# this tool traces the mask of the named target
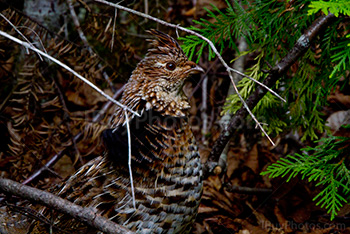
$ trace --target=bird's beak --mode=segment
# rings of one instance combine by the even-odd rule
[[[194,74],[203,73],[205,72],[203,68],[196,64],[194,65],[196,66],[190,66],[192,67],[188,70],[187,71],[188,74],[190,75]]]

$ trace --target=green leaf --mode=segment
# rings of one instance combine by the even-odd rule
[[[347,0],[339,0],[325,1],[319,0],[321,1],[312,1],[309,6],[308,16],[309,15],[316,14],[316,13],[321,10],[326,16],[328,13],[328,12],[332,13],[337,17],[339,17],[339,14],[342,14],[350,16],[350,8],[349,1]]]

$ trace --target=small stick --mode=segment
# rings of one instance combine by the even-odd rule
[[[131,147],[131,138],[129,122],[129,118],[127,113],[125,110],[125,121],[127,129],[128,145],[128,162],[129,174],[131,187],[133,202],[133,206],[136,211],[136,209],[135,193],[134,188],[133,179],[131,163],[132,162]]]
[[[206,141],[206,136],[208,132],[208,122],[207,105],[207,101],[208,91],[207,93],[208,85],[208,76],[206,75],[204,75],[204,77],[202,85],[202,104],[200,109],[201,113],[202,125],[202,141],[204,145],[208,145],[208,141]]]
[[[238,193],[247,194],[254,194],[252,195],[259,194],[270,194],[274,191],[272,189],[266,188],[253,188],[247,187],[235,186],[227,185],[224,187],[226,191],[234,193],[234,192]]]

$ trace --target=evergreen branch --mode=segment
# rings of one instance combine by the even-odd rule
[[[310,155],[305,153],[303,154],[288,155],[286,158],[282,158],[275,163],[269,166],[261,175],[268,175],[272,178],[277,177],[284,177],[288,175],[287,182],[292,178],[300,174],[302,179],[306,179],[311,182],[316,181],[317,182],[316,186],[323,186],[322,191],[317,194],[312,200],[319,200],[316,204],[323,208],[325,208],[330,215],[332,220],[343,205],[343,204],[348,202],[345,197],[350,191],[350,172],[347,168],[344,162],[348,156],[348,150],[347,150],[350,138],[329,136],[315,143],[321,143],[314,148],[308,147],[302,150],[312,153]],[[341,161],[338,163],[335,161]]]
[[[332,13],[333,14],[337,17],[340,15],[338,14],[342,14],[350,16],[350,12],[349,1],[347,0],[335,0],[327,2],[322,0],[320,1],[311,1],[309,8],[308,14],[311,15],[316,13],[321,10],[324,14],[328,14],[328,12]]]
[[[328,173],[327,176],[324,181],[319,182],[317,186],[319,185],[328,184],[322,191],[313,198],[313,201],[318,200],[319,200],[316,204],[316,205],[326,209],[328,214],[329,212],[331,215],[331,220],[333,220],[335,216],[340,209],[343,205],[343,203],[346,203],[347,201],[343,196],[339,194],[338,189],[340,186],[341,188],[341,183],[334,178],[333,169],[332,171],[329,175]]]
[[[328,25],[330,24],[335,17],[332,13],[325,16],[322,16],[315,21],[298,40],[294,46],[284,58],[274,67],[270,71],[270,73],[263,83],[269,87],[273,87],[277,81],[279,77],[286,73],[290,66],[294,64],[307,50],[310,46],[310,42],[314,40],[319,33]],[[248,114],[245,108],[240,108],[230,122],[228,128],[223,131],[215,143],[210,155],[211,160],[217,161],[220,155],[228,141],[230,139],[237,128],[241,123],[242,120],[246,118],[247,114]],[[266,94],[266,90],[261,88],[261,86],[258,86],[251,96],[246,100],[246,102],[249,108],[252,109],[256,106],[260,99]]]
[[[332,78],[335,74],[340,72],[343,71],[345,72],[347,69],[350,62],[350,41],[349,39],[341,42],[336,46],[331,49],[333,51],[338,51],[337,53],[331,56],[332,62],[335,63],[337,62],[337,64],[335,65],[333,70],[329,77]],[[345,37],[350,38],[350,34]]]

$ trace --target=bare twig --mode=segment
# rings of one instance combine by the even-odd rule
[[[140,12],[134,10],[120,5],[103,0],[95,0],[95,1],[126,11],[157,22],[166,26],[181,30],[185,32],[196,36],[207,42],[213,51],[217,56],[227,71],[231,80],[232,84],[240,99],[242,103],[247,110],[249,114],[272,144],[274,145],[274,143],[268,135],[254,115],[251,111],[246,103],[242,97],[239,93],[234,81],[233,77],[233,73],[236,73],[240,75],[248,78],[259,84],[285,102],[286,101],[275,92],[271,89],[265,85],[251,77],[229,67],[216,48],[212,41],[200,34],[192,30],[167,22],[151,16],[147,14]]]
[[[66,148],[55,155],[48,161],[47,160],[46,164],[21,183],[25,185],[29,183],[30,183],[39,177],[43,172],[47,170],[55,164],[65,153],[68,149],[68,147],[66,147]],[[84,133],[80,132],[70,140],[78,142],[83,135],[83,134]]]
[[[271,87],[275,84],[279,77],[281,77],[295,62],[299,58],[305,53],[310,46],[310,43],[318,34],[324,28],[335,18],[333,14],[329,14],[325,16],[322,16],[315,21],[298,40],[292,49],[288,53],[274,68],[270,70],[268,77],[264,81],[264,85]],[[215,143],[210,155],[210,158],[216,162],[228,141],[230,139],[237,128],[241,123],[242,120],[246,118],[247,114],[248,114],[246,109],[242,107],[237,111],[235,115],[230,121],[226,130],[221,133],[218,139]],[[266,93],[267,91],[259,86],[258,86],[254,92],[249,96],[247,100],[247,104],[252,110],[256,105]]]
[[[251,194],[271,194],[273,191],[273,189],[265,188],[256,188],[246,187],[236,186],[226,185],[225,188],[226,191],[234,193]]]
[[[121,107],[122,109],[127,110],[137,116],[141,116],[139,114],[128,107],[115,100],[101,90],[91,82],[79,74],[71,68],[65,64],[61,62],[55,58],[49,55],[34,47],[30,44],[26,42],[20,40],[2,31],[0,31],[0,35],[5,37],[23,46],[32,50],[49,59],[67,70],[87,84],[100,94],[110,101]]]
[[[24,198],[34,202],[38,202],[65,214],[69,215],[73,217],[87,225],[95,228],[103,232],[112,234],[119,233],[134,233],[122,226],[117,224],[102,216],[98,214],[91,208],[84,208],[52,194],[48,192],[33,188],[8,179],[0,178],[0,190],[4,192]]]
[[[73,144],[76,156],[75,157],[73,164],[75,164],[79,158],[81,163],[82,161],[82,160],[80,152],[77,146],[77,144],[75,140],[75,137],[73,137],[72,129],[69,120],[70,122],[70,115],[66,102],[66,98],[61,88],[61,86],[56,77],[54,76],[52,76],[52,80],[54,81],[56,88],[58,92],[59,96],[65,115],[64,122],[67,128],[69,134],[71,138],[71,141]],[[47,75],[50,76],[51,76],[51,75]]]
[[[129,175],[131,187],[133,202],[133,206],[135,210],[136,208],[135,193],[134,188],[133,179],[131,163],[132,162],[131,147],[131,138],[129,122],[129,118],[127,113],[125,110],[125,121],[127,129],[128,145],[128,161]]]
[[[8,3],[11,1],[1,1],[0,0],[1,4],[6,5],[9,9],[10,7],[12,12],[13,11],[29,20],[37,25],[41,28],[48,32],[49,32],[50,35],[53,35],[58,38],[64,41],[77,47],[78,48],[82,48],[82,47],[74,42],[69,40],[63,36],[59,34],[59,32],[51,30],[50,28],[45,26],[45,25],[28,15],[22,11],[14,7],[12,7],[14,6]],[[19,27],[20,26],[16,27],[19,28]],[[35,34],[37,34],[36,32]]]
[[[224,171],[226,170],[227,165],[227,156],[229,149],[229,141],[228,141],[218,161],[218,166],[214,169],[214,173],[219,174]],[[246,55],[240,57],[234,62],[233,67],[236,70],[240,70],[243,74],[244,70],[244,66],[245,60]],[[229,122],[232,117],[231,113],[227,113],[220,119],[220,123],[221,129],[225,131],[225,130],[228,126]],[[244,37],[241,37],[240,41],[239,42],[238,49],[240,53],[246,51],[248,46],[246,41]],[[236,93],[233,86],[230,86],[227,95],[227,97]],[[234,78],[235,83],[237,83],[243,78],[238,74],[234,74],[233,78]]]
[[[4,15],[0,13],[0,16],[7,21],[7,23],[11,25],[18,34],[22,37],[24,37],[22,38],[28,42],[26,43],[33,44],[26,38],[28,37],[26,37],[18,30],[16,26],[12,24],[10,20],[7,19]],[[42,46],[46,53],[47,53],[47,52],[44,47],[42,43],[41,42],[40,37],[39,40]],[[43,60],[41,56],[40,55],[39,53],[38,56],[41,59],[39,60]],[[27,47],[27,52],[29,55],[29,51]]]
[[[110,107],[112,103],[113,102],[108,101],[108,102],[104,104],[104,105],[97,115],[92,119],[92,122],[96,123],[100,121],[103,117],[104,115]],[[117,90],[118,91],[114,93],[113,98],[114,99],[118,99],[121,95],[125,88],[125,85],[122,86],[122,87]]]
[[[111,47],[111,51],[113,50],[115,37],[115,31],[116,23],[117,13],[117,9],[116,7],[114,14],[113,22],[112,35]]]
[[[72,0],[67,0],[71,16],[72,16],[73,22],[78,32],[80,38],[83,42],[84,46],[86,46],[90,51],[91,49],[87,40],[87,39],[84,34],[80,26],[80,24],[73,5]]]
[[[37,220],[41,223],[48,225],[50,225],[50,228],[56,229],[61,232],[69,234],[68,232],[64,230],[53,224],[52,223],[51,221],[39,212],[35,210],[25,207],[18,206],[5,202],[4,204],[12,211],[19,213],[23,215],[32,219]]]
[[[128,150],[129,162],[128,160],[129,174],[131,187],[133,202],[134,209],[136,209],[136,205],[134,188],[132,171],[131,162],[131,137],[129,124],[129,120],[127,111],[125,111],[125,115],[127,131],[128,139]],[[73,21],[79,33],[79,36],[83,42],[85,46],[89,49],[90,53],[94,53],[93,52],[80,26],[80,25],[79,21],[74,9],[73,5],[72,0],[67,0]],[[111,49],[113,48],[114,38],[115,26],[117,14],[117,9],[115,9],[115,13],[113,23],[113,29],[112,42]],[[105,78],[110,84],[111,87],[113,87],[108,76],[104,73]]]
[[[207,105],[207,101],[208,91],[207,93],[208,85],[208,77],[209,76],[205,75],[202,85],[202,104],[200,109],[201,111],[202,127],[202,141],[204,145],[208,145],[208,141],[206,140],[208,131],[208,122]]]
[[[81,40],[82,40],[84,45],[92,56],[97,56],[102,60],[99,56],[99,55],[95,53],[93,49],[89,43],[80,25],[79,20],[74,9],[73,3],[72,0],[67,0],[73,22],[75,26],[79,36]],[[102,72],[102,74],[105,80],[107,81],[113,92],[115,92],[115,89],[112,82],[106,72]],[[114,36],[114,32],[113,30],[112,43],[113,45]],[[98,67],[99,69],[103,67],[102,66],[99,62]]]
[[[17,28],[23,28],[30,31],[32,33],[38,38],[39,43],[44,51],[46,54],[47,52],[47,51],[40,37],[37,32],[33,29],[29,27],[23,26],[17,26]],[[35,42],[32,44],[36,44]],[[38,56],[40,56],[39,53]]]
[[[215,66],[216,66],[218,59],[217,57],[209,66],[206,70],[204,74],[201,75],[201,78],[198,83],[193,89],[191,94],[189,96],[189,100],[192,97],[199,88],[204,79],[208,74],[211,69]]]

